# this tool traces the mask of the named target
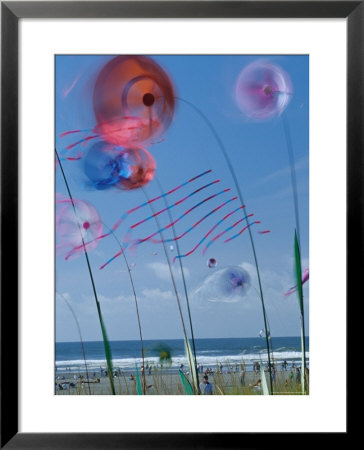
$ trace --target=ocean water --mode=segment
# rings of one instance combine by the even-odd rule
[[[247,370],[252,370],[254,361],[267,362],[266,339],[258,337],[259,338],[227,338],[195,339],[197,363],[204,366],[204,370],[209,367],[215,370],[217,362],[222,363],[226,371],[230,363],[233,367],[237,363],[245,362]],[[145,363],[152,365],[159,365],[159,356],[157,346],[169,347],[172,357],[172,364],[170,370],[178,370],[181,364],[188,365],[184,349],[184,341],[180,339],[172,339],[170,340],[144,340],[145,356]],[[140,367],[142,362],[140,341],[136,340],[110,341],[114,368],[124,370],[134,370],[136,364]],[[55,361],[57,373],[71,370],[73,372],[84,371],[85,365],[80,342],[58,342],[55,349],[56,361]],[[271,341],[273,348],[275,362],[279,364],[285,360],[290,364],[294,362],[300,365],[301,357],[301,337],[273,337]],[[95,341],[87,341],[84,345],[88,369],[95,371],[106,367],[103,342]],[[307,362],[309,362],[309,338],[306,337],[306,352]]]

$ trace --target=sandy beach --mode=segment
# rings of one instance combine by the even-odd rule
[[[209,381],[213,386],[213,395],[262,395],[263,391],[259,386],[260,374],[248,370],[245,374],[244,386],[241,382],[241,372],[212,373],[208,375]],[[89,383],[84,375],[82,380],[73,378],[76,376],[72,373],[63,375],[56,382],[59,388],[55,391],[57,395],[111,395],[110,382],[107,376],[99,377],[90,375]],[[179,374],[174,371],[163,370],[165,371],[156,371],[150,375],[146,374],[145,378],[146,386],[146,395],[185,395],[185,390]],[[296,377],[290,378],[290,370],[284,371],[276,371],[274,386],[275,394],[282,395],[288,395],[301,394],[301,384],[296,382]],[[131,377],[131,370],[113,378],[116,392],[117,395],[137,395],[136,381],[135,376]],[[266,373],[267,384],[269,385],[269,374]],[[202,381],[203,374],[199,374],[199,380]],[[141,382],[143,382],[143,378],[140,374]],[[258,383],[257,387],[253,386]]]

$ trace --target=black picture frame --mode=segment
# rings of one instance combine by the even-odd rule
[[[18,370],[18,232],[18,23],[20,18],[242,18],[347,18],[347,205],[347,306],[350,298],[355,302],[363,270],[363,190],[364,106],[364,1],[251,1],[105,1],[79,2],[75,1],[1,2],[1,320],[1,448],[12,449],[115,449],[164,448],[183,449],[187,448],[196,449],[256,448],[270,444],[272,439],[283,442],[277,434],[229,433],[18,433],[18,380],[16,375]],[[348,438],[349,422],[347,418],[347,433],[339,433],[335,439]],[[309,442],[310,433],[305,433],[300,440]],[[315,446],[318,437],[316,433]]]

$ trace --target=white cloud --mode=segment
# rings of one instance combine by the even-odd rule
[[[170,270],[169,267],[167,263],[158,262],[155,262],[147,264],[147,268],[151,269],[159,279],[166,281],[169,281],[171,278]],[[181,276],[179,268],[179,266],[175,266],[177,267],[172,267],[173,274],[175,278],[177,278]],[[188,268],[184,267],[183,266],[184,274],[184,275],[186,279],[190,277],[190,272]]]
[[[56,291],[56,297],[62,298],[62,297],[68,301],[70,301],[70,297],[71,298],[69,293],[67,292],[60,292]]]
[[[149,301],[162,300],[169,300],[173,299],[174,295],[173,297],[172,291],[168,290],[169,291],[162,291],[162,290],[158,288],[153,288],[155,289],[146,289],[142,290],[142,294],[145,299]]]
[[[294,321],[298,326],[299,314],[298,302],[296,294],[288,296],[283,295],[295,284],[293,270],[293,258],[287,257],[284,265],[275,270],[261,268],[260,275],[265,305],[273,336],[276,329],[280,330],[280,333],[286,334],[285,330],[290,328],[290,322]],[[255,266],[244,262],[239,265],[247,270],[251,278],[254,289],[257,295],[257,299],[260,300],[257,275]],[[306,283],[304,287],[304,296],[306,308],[308,308],[308,287]]]
[[[281,178],[290,175],[291,170],[289,166],[285,167],[272,173],[260,180],[254,185],[252,186],[254,187],[268,183],[272,181],[273,180]],[[295,171],[297,172],[304,169],[308,168],[308,159],[306,156],[295,162]]]

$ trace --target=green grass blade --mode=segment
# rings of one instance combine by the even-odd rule
[[[192,387],[190,383],[182,371],[180,369],[179,373],[181,378],[181,380],[183,384],[185,389],[186,395],[194,395],[194,392]]]
[[[294,244],[295,264],[295,272],[297,288],[300,310],[301,314],[303,314],[303,299],[302,278],[302,274],[301,261],[300,252],[296,230],[295,232]]]
[[[106,328],[103,319],[101,311],[101,307],[98,298],[95,284],[90,263],[88,255],[82,233],[79,224],[79,229],[85,257],[88,269],[95,300],[99,319],[100,325],[102,332],[105,354],[107,362],[109,380],[112,394],[115,395],[115,388],[113,379],[113,375],[112,358],[110,345],[107,337]],[[78,221],[78,218],[74,202],[69,186],[61,161],[58,154],[57,149],[55,149],[56,156],[59,164],[66,187],[75,215]]]
[[[143,395],[143,392],[140,379],[139,374],[139,372],[137,366],[136,367],[136,382],[137,394],[139,395]]]

